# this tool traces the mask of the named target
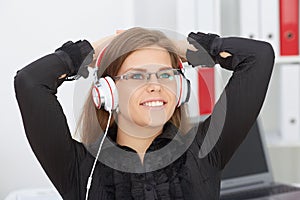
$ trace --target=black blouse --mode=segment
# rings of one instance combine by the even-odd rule
[[[179,146],[186,141],[191,141],[182,155],[177,158],[170,164],[154,171],[135,173],[131,173],[117,170],[99,161],[96,166],[88,199],[145,199],[149,200],[160,199],[214,200],[219,198],[221,171],[245,137],[260,112],[266,93],[271,75],[274,61],[274,53],[271,45],[265,42],[233,37],[215,39],[209,52],[228,52],[233,55],[225,59],[219,56],[215,58],[222,67],[234,71],[215,107],[211,116],[198,126],[194,128],[185,136],[179,137],[175,144]],[[69,74],[72,67],[72,55],[58,51],[39,59],[20,70],[15,77],[15,89],[17,98],[22,116],[26,134],[33,151],[48,176],[63,198],[71,200],[80,200],[85,199],[86,185],[94,160],[92,155],[83,144],[72,139],[64,113],[56,97],[57,88],[64,82],[59,77],[63,74]],[[178,130],[171,123],[167,123],[162,134],[155,139],[147,151],[143,167],[159,162],[163,157],[153,158],[147,155],[160,149],[173,141]],[[108,145],[101,153],[102,158],[117,156]],[[109,129],[108,141],[115,144],[116,125]],[[132,152],[130,148],[115,145],[113,149],[120,149]],[[212,149],[206,149],[203,144],[215,143]],[[220,118],[225,119],[220,127]],[[167,155],[172,156],[172,151]],[[221,134],[216,136],[216,132]]]

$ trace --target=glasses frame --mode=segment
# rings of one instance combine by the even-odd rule
[[[124,74],[117,76],[116,76],[112,79],[117,80],[129,80],[140,81],[144,81],[146,82],[150,80],[152,74],[156,74],[155,75],[158,81],[162,79],[160,78],[159,77],[159,73],[166,71],[170,71],[170,70],[174,72],[174,76],[179,75],[183,74],[182,73],[180,69],[170,68],[172,69],[166,69],[160,70],[156,72],[128,72]],[[147,79],[138,79],[136,80],[128,78],[129,76],[130,75],[135,74],[137,73],[144,74],[146,78]]]

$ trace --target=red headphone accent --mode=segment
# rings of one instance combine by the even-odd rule
[[[99,54],[96,61],[96,67],[100,67],[100,64],[106,50],[107,46],[105,46]]]
[[[98,87],[94,86],[92,91],[93,99],[95,105],[98,110],[99,108],[100,110],[101,106],[100,91],[99,91]]]

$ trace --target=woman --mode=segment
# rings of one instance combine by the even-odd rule
[[[215,34],[189,33],[189,41],[198,49],[202,46],[222,67],[233,71],[233,75],[227,84],[210,117],[194,128],[188,129],[185,134],[177,133],[181,131],[181,123],[185,120],[177,104],[178,99],[176,82],[171,81],[178,76],[178,70],[173,70],[180,67],[179,53],[172,42],[159,32],[140,28],[132,28],[115,37],[100,54],[98,77],[110,76],[114,79],[119,97],[119,107],[113,110],[114,116],[107,134],[107,139],[102,148],[99,160],[93,168],[96,151],[94,147],[97,147],[109,120],[109,113],[102,108],[96,109],[91,95],[86,102],[79,126],[82,142],[80,143],[72,139],[61,107],[55,96],[58,86],[64,82],[65,78],[76,74],[83,61],[89,63],[92,59],[85,59],[94,48],[97,56],[99,43],[94,43],[93,47],[86,41],[68,42],[55,52],[32,63],[18,72],[15,78],[15,91],[22,115],[27,137],[36,156],[50,179],[64,199],[206,199],[219,199],[220,179],[222,170],[246,135],[259,113],[265,97],[273,67],[274,55],[271,45],[265,42],[239,38],[221,38]],[[199,65],[199,51],[187,51],[186,60],[194,65]],[[93,169],[91,185],[88,181],[92,167]],[[87,183],[90,190],[86,190]]]

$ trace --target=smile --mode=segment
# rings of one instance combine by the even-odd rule
[[[167,103],[161,100],[156,100],[154,101],[148,101],[141,103],[141,105],[149,107],[160,107],[165,105]]]

